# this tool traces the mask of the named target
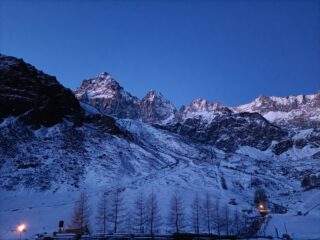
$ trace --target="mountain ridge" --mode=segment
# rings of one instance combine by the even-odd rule
[[[211,102],[205,99],[196,99],[187,105],[182,107],[178,110],[160,93],[158,94],[159,98],[158,104],[153,104],[147,107],[145,102],[149,94],[157,95],[155,90],[150,91],[141,100],[133,96],[129,93],[125,91],[123,87],[107,73],[103,72],[95,78],[91,78],[89,81],[93,82],[97,80],[112,81],[118,86],[118,90],[119,96],[113,95],[103,95],[98,93],[112,89],[112,86],[105,84],[100,85],[94,84],[88,85],[85,79],[80,87],[75,90],[75,94],[78,99],[87,103],[91,101],[91,105],[95,106],[103,112],[119,118],[126,118],[141,119],[146,122],[158,124],[161,123],[168,123],[182,119],[190,118],[198,116],[209,119],[213,115],[219,112],[226,112],[231,111],[239,113],[242,112],[256,112],[260,114],[269,121],[277,125],[304,128],[315,128],[320,126],[320,93],[305,95],[279,97],[273,96],[268,97],[264,96],[260,96],[248,103],[236,106],[226,106],[222,103],[216,102]],[[126,114],[120,114],[110,102],[114,102],[123,107],[123,101],[121,97],[127,99],[126,103],[133,108],[129,107]],[[98,101],[94,100],[97,98],[101,100]],[[91,99],[88,95],[92,94]]]

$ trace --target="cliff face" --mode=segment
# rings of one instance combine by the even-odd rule
[[[47,126],[51,126],[60,122],[64,119],[72,122],[77,125],[81,124],[82,112],[79,102],[77,100],[74,96],[71,90],[65,88],[57,81],[55,77],[48,75],[19,59],[2,55],[0,55],[0,120],[10,116],[17,117],[25,123],[38,127],[41,125]]]

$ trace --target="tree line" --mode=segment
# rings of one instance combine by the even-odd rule
[[[191,203],[187,205],[184,198],[178,191],[174,191],[170,199],[168,204],[161,206],[166,206],[166,209],[161,209],[159,203],[157,194],[153,191],[147,194],[140,192],[134,196],[134,200],[132,204],[125,204],[124,193],[123,188],[117,187],[115,190],[102,192],[97,205],[93,210],[89,203],[88,196],[85,192],[81,192],[78,200],[75,205],[69,226],[75,228],[83,230],[88,229],[92,232],[101,233],[128,233],[151,234],[156,234],[160,232],[175,233],[179,233],[192,232],[196,234],[235,235],[242,235],[246,230],[246,218],[244,214],[238,211],[235,205],[231,210],[228,204],[223,204],[217,199],[215,199],[207,192],[202,195],[196,194]],[[94,217],[93,226],[91,221]]]

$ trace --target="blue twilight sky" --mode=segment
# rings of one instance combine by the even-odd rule
[[[126,90],[139,97],[143,97],[151,88],[161,92],[178,107],[196,98],[205,98],[211,101],[218,101],[230,106],[245,103],[260,95],[290,95],[314,93],[320,89],[320,1],[260,0],[253,1],[237,0],[232,1],[150,0],[103,1],[99,0],[84,1],[74,0],[0,0],[0,53],[22,58],[44,71],[57,77],[62,84],[72,89],[80,85],[82,80],[97,75],[103,71],[109,72]]]

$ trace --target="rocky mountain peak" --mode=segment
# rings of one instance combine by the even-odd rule
[[[101,112],[105,114],[110,115],[121,118],[130,118],[134,119],[139,118],[140,112],[140,100],[124,90],[117,81],[110,76],[107,72],[102,72],[97,76],[93,78],[83,81],[80,87],[75,90],[75,95],[77,99],[83,102],[93,106]]]
[[[166,99],[164,97],[161,93],[154,90],[150,90],[142,100],[140,105],[141,107],[141,116],[142,120],[146,122],[159,123],[163,123],[173,119],[175,116],[177,112],[176,108]]]
[[[224,115],[224,114],[229,115],[232,111],[223,105],[224,104],[213,102],[209,102],[208,100],[200,98],[200,99],[193,100],[189,105],[185,106],[184,106],[180,109],[178,118],[179,118],[181,122],[185,122],[186,120],[190,121],[190,119],[197,119],[203,121],[207,124],[212,122],[217,116]]]
[[[101,72],[100,74],[95,77],[90,79],[91,84],[102,85],[107,84],[112,85],[112,84],[116,86],[120,89],[122,88],[118,82],[114,79],[113,79],[109,73],[105,72]]]
[[[218,111],[226,109],[226,108],[223,104],[215,102],[209,102],[208,100],[200,98],[200,99],[193,100],[189,105],[184,108],[184,111],[187,112],[207,112]]]
[[[158,92],[155,90],[150,90],[145,96],[143,99],[147,100],[148,99],[150,101],[154,101],[156,97],[157,98],[163,98],[163,97],[162,93]]]
[[[110,78],[112,77],[108,74],[110,73],[108,73],[104,71],[100,73],[97,77],[98,78]]]
[[[75,92],[76,97],[83,102],[91,105],[98,109],[102,113],[120,118],[142,119],[143,121],[151,123],[161,123],[174,118],[177,111],[173,105],[167,100],[164,97],[161,93],[154,90],[149,91],[145,97],[141,100],[127,92],[121,87],[119,83],[115,80],[106,72],[103,72],[94,78],[88,80],[84,80],[82,84]]]

